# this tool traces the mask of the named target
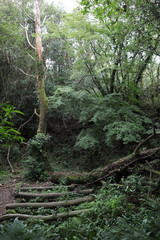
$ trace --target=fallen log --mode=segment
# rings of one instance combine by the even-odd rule
[[[68,182],[81,183],[87,184],[85,186],[91,185],[101,181],[110,177],[111,176],[118,176],[118,179],[121,179],[128,168],[135,164],[140,162],[141,163],[147,159],[149,158],[149,162],[153,160],[155,155],[159,150],[160,152],[160,147],[155,148],[143,151],[139,151],[147,142],[156,137],[160,137],[160,133],[155,133],[144,139],[137,145],[137,146],[133,152],[133,153],[114,162],[108,165],[101,168],[95,170],[89,173],[82,174],[78,174],[58,173],[53,173],[50,180],[53,182],[59,182],[63,179],[64,179]]]
[[[90,173],[90,178],[91,176],[92,181],[91,181],[85,185],[86,187],[90,185],[94,184],[108,178],[108,177],[113,176],[120,176],[117,178],[120,178],[124,176],[124,174],[123,174],[128,168],[137,163],[140,163],[145,162],[146,159],[148,159],[148,161],[151,161],[156,153],[159,151],[160,151],[160,147],[152,149],[151,149],[139,152],[138,154],[134,152],[128,156],[120,159],[102,168],[98,169],[93,172]]]
[[[69,192],[55,193],[57,192],[49,193],[37,193],[21,192],[15,192],[15,197],[31,198],[41,197],[42,198],[52,198],[59,197],[64,195],[77,194],[89,194],[93,193],[93,189],[89,189],[85,190],[80,190]]]
[[[87,197],[70,200],[64,201],[53,202],[43,203],[18,203],[8,204],[6,205],[6,209],[14,209],[18,207],[26,207],[35,208],[33,209],[42,207],[47,208],[53,208],[61,206],[67,207],[66,206],[78,205],[85,202],[90,202],[94,200],[94,197],[92,196],[87,196]]]
[[[30,218],[36,219],[40,219],[46,221],[50,221],[55,220],[59,218],[73,217],[90,210],[91,209],[85,209],[81,210],[72,211],[65,213],[61,213],[54,215],[43,216],[37,215],[38,216],[33,215],[21,214],[8,214],[0,216],[0,222],[2,222],[8,220],[17,218],[21,220],[32,219]]]
[[[77,184],[83,184],[87,182],[88,178],[88,173],[71,173],[57,172],[59,173],[55,172],[51,174],[51,179],[50,177],[51,182],[56,183],[60,183],[61,181],[61,180],[65,179],[65,182],[68,184],[72,183]]]

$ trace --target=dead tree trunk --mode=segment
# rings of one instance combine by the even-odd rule
[[[35,24],[36,40],[36,44],[37,62],[37,93],[38,95],[40,112],[39,117],[39,122],[38,127],[37,134],[43,133],[44,134],[46,133],[47,125],[48,107],[47,99],[45,91],[44,80],[44,70],[42,58],[42,45],[41,32],[40,13],[38,0],[34,0],[35,10]]]

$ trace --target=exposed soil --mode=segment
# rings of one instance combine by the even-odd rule
[[[15,182],[13,181],[6,183],[0,185],[0,214],[1,216],[4,212],[5,214],[6,209],[5,208],[6,204],[11,203],[15,202],[14,201],[13,192],[13,190],[15,186]]]
[[[39,183],[28,183],[26,182],[22,184],[22,182],[20,178],[18,177],[12,180],[9,180],[8,182],[0,184],[0,215],[4,214],[6,211],[6,204],[13,203],[16,201],[14,197],[14,190],[19,184],[24,186],[27,187],[44,186],[49,186],[53,184],[51,182]]]

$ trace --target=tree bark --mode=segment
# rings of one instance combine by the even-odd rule
[[[67,207],[65,206],[70,206],[75,205],[73,206],[86,202],[90,202],[94,200],[94,197],[92,196],[88,196],[86,197],[80,198],[71,200],[55,202],[41,203],[18,203],[8,204],[6,205],[6,209],[14,209],[18,207],[26,207],[35,208],[33,209],[42,207],[47,208],[53,208],[61,206]]]
[[[38,95],[40,112],[39,117],[39,122],[38,127],[37,134],[43,133],[44,134],[46,133],[47,125],[48,108],[48,104],[45,90],[44,81],[44,70],[42,58],[42,46],[41,31],[40,14],[38,0],[34,0],[35,10],[35,24],[36,40],[36,44],[37,62],[37,93]]]

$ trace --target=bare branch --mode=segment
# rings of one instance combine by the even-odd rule
[[[41,25],[43,28],[46,18],[48,17],[46,16],[45,16]]]
[[[39,118],[40,116],[37,112],[35,107],[34,112]]]
[[[30,122],[30,121],[33,117],[35,115],[35,111],[30,118],[18,128],[18,131],[29,122]]]
[[[33,57],[28,53],[28,54],[31,58],[31,59],[35,61],[37,60]]]
[[[21,69],[19,67],[19,69],[23,74],[27,76],[37,78],[33,75],[29,75],[31,74],[26,73]]]
[[[35,50],[36,49],[31,43],[29,39],[27,29],[28,31],[28,25],[25,29],[26,35],[27,40],[29,45]]]
[[[25,13],[34,23],[34,20],[25,10],[16,0],[16,4],[18,4],[18,5]]]
[[[21,27],[25,29],[26,36],[28,44],[35,50],[35,48],[31,43],[29,39],[27,29],[28,31],[28,25],[26,26],[22,26],[24,25],[20,24]]]

